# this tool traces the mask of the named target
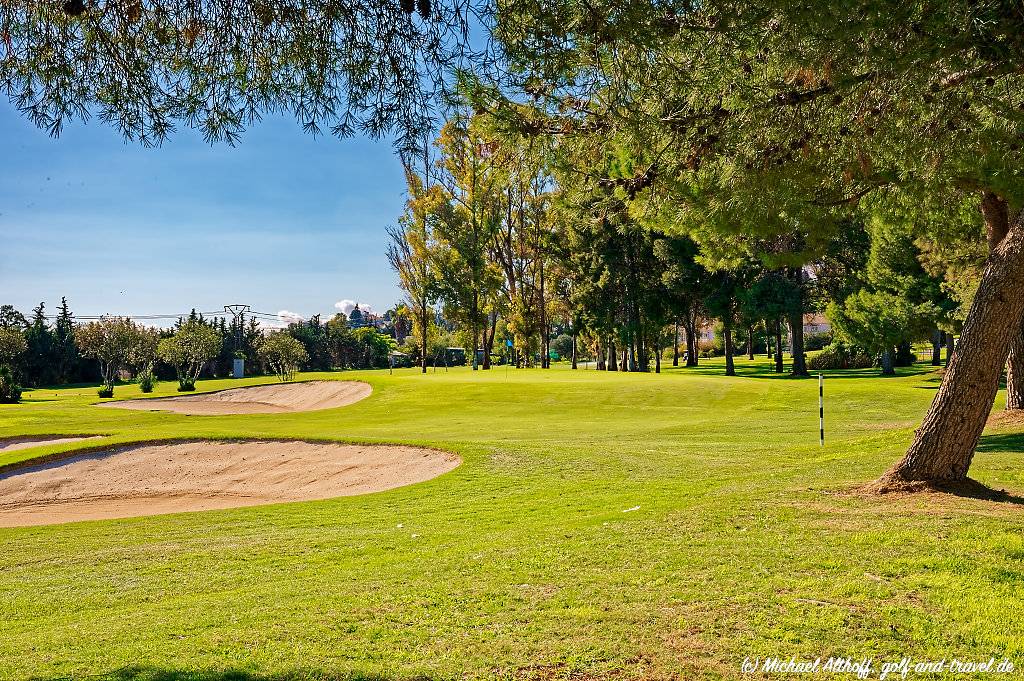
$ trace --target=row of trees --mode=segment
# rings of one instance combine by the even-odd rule
[[[309,364],[309,357],[302,342],[293,333],[298,327],[264,333],[255,320],[227,323],[224,318],[207,319],[195,313],[178,320],[172,329],[159,329],[138,323],[129,318],[112,316],[77,324],[64,300],[54,324],[48,323],[42,303],[36,308],[31,322],[9,305],[0,308],[0,402],[18,402],[22,385],[37,386],[100,381],[100,397],[111,397],[117,380],[133,377],[144,392],[150,392],[158,379],[177,378],[179,391],[193,391],[199,376],[228,376],[233,358],[249,357],[283,380],[290,379],[296,370]]]
[[[322,322],[319,314],[308,320],[290,323],[285,332],[300,342],[307,356],[300,368],[311,370],[382,368],[390,366],[390,356],[398,348],[398,339],[405,338],[404,328],[405,318],[401,309],[389,311],[386,316],[389,333],[380,331],[374,326],[353,326],[361,322],[357,306],[349,317],[341,313],[336,314],[326,322]]]
[[[480,121],[457,118],[445,125],[435,145],[441,154],[433,161],[428,153],[420,173],[407,166],[409,201],[397,227],[389,228],[388,258],[407,296],[406,305],[419,346],[421,368],[426,370],[431,325],[436,317],[434,306],[439,303],[444,317],[464,333],[474,369],[478,367],[477,349],[481,349],[483,369],[489,368],[498,337],[509,339],[518,364],[529,363],[537,353],[545,365],[552,327],[549,308],[556,303],[557,276],[546,253],[552,246],[551,222],[548,218],[551,178],[530,146],[509,147],[493,144]]]
[[[981,272],[983,236],[979,220],[963,214],[957,249],[950,251],[937,244],[890,201],[863,202],[815,236],[801,231],[756,238],[712,237],[632,214],[630,197],[621,195],[613,183],[588,182],[597,171],[566,164],[565,139],[554,143],[508,132],[494,114],[485,113],[450,119],[436,141],[437,159],[427,160],[420,172],[407,167],[408,203],[397,227],[389,229],[388,257],[407,296],[403,312],[411,317],[423,371],[429,354],[426,348],[438,313],[454,324],[466,349],[488,369],[496,339],[510,343],[518,364],[548,366],[551,339],[566,331],[573,340],[569,355],[595,357],[603,370],[659,371],[663,349],[674,347],[673,363],[679,363],[678,337],[685,338],[685,364],[697,365],[700,328],[716,321],[729,375],[741,341],[750,356],[756,349],[774,354],[776,371],[784,372],[783,348],[788,344],[793,375],[807,375],[803,330],[807,313],[826,313],[840,341],[824,355],[818,366],[844,366],[860,355],[876,359],[884,374],[907,360],[912,342],[932,341],[934,364],[940,363],[939,348],[958,334]]]
[[[16,331],[25,339],[26,349],[8,364],[21,383],[31,387],[89,382],[105,380],[96,357],[87,355],[83,348],[86,343],[93,344],[93,340],[75,319],[66,300],[63,299],[55,317],[47,315],[44,302],[37,306],[28,318],[9,304],[0,306],[0,328]],[[218,344],[215,353],[203,366],[203,371],[209,376],[225,376],[230,374],[234,356],[256,357],[256,347],[262,332],[257,320],[253,318],[238,323],[221,318],[207,319],[193,311],[190,315],[177,320],[173,329],[158,329],[139,326],[148,334],[145,347],[154,346],[152,351],[146,350],[146,354],[153,355],[157,343],[187,324],[199,324],[209,329],[211,335],[216,335]],[[153,369],[159,378],[169,378],[174,375],[173,364],[155,363]],[[116,337],[123,338],[130,331],[123,327]]]
[[[177,320],[172,329],[159,329],[134,322],[128,317],[110,317],[83,323],[76,322],[65,299],[52,322],[41,303],[28,318],[9,305],[0,306],[0,389],[6,401],[17,401],[21,385],[37,386],[100,381],[100,396],[110,397],[117,380],[130,375],[149,393],[157,380],[178,379],[180,391],[193,390],[200,376],[218,377],[230,376],[235,358],[250,359],[249,372],[263,370],[288,378],[298,370],[320,370],[388,367],[399,342],[408,336],[408,317],[401,305],[385,314],[385,329],[362,325],[362,312],[356,307],[350,318],[340,312],[324,324],[318,315],[307,321],[294,322],[278,332],[265,333],[254,317],[229,320],[221,316],[209,319],[194,311],[188,316]]]

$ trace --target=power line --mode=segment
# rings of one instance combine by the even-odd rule
[[[161,314],[143,315],[121,314],[85,315],[72,314],[71,316],[77,320],[100,320],[112,317],[118,317],[136,320],[150,320],[186,318],[192,315],[192,311],[184,313],[172,314]],[[201,315],[205,317],[210,317],[219,315],[224,316],[224,311],[215,311],[213,312],[196,312],[197,315]],[[58,319],[61,315],[41,315],[45,319]]]
[[[235,315],[231,310],[222,309],[214,311],[201,311],[189,310],[188,312],[171,314],[120,314],[108,313],[100,315],[86,315],[72,314],[73,319],[83,321],[95,321],[113,317],[117,317],[140,321],[173,320],[189,318],[193,313],[204,318],[220,318]],[[279,321],[285,321],[280,314],[250,310],[246,310],[240,314],[261,319]],[[61,317],[57,314],[43,314],[42,318],[48,320],[55,320]]]

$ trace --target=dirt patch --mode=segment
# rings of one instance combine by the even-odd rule
[[[1015,501],[1016,497],[1005,490],[995,490],[971,478],[958,481],[928,481],[906,480],[893,476],[886,475],[874,481],[851,490],[849,494],[869,496],[889,495],[900,496],[923,495],[947,495],[989,501]]]
[[[986,428],[992,428],[996,430],[1000,430],[1011,427],[1019,427],[1024,426],[1024,414],[1019,410],[1000,410],[998,411],[993,411],[989,416],[986,423]]]
[[[349,405],[368,397],[373,390],[369,384],[357,381],[312,381],[297,383],[274,384],[237,388],[215,392],[184,396],[127,400],[104,403],[98,406],[151,411],[164,411],[193,415],[220,415],[299,412],[335,408]]]
[[[62,444],[106,437],[102,435],[74,436],[64,435],[36,435],[13,438],[0,439],[0,454],[18,450],[47,445]]]
[[[279,502],[323,499],[382,491],[430,479],[456,468],[462,461],[454,454],[425,448],[387,445],[359,445],[294,441],[179,441],[174,443],[138,445],[91,452],[0,474],[0,528],[259,505]]]

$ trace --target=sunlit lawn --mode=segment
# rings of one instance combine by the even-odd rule
[[[0,531],[0,674],[5,678],[58,678],[91,674],[153,679],[304,678],[711,678],[739,676],[744,656],[915,658],[1008,658],[1024,668],[1024,506],[947,496],[876,498],[849,493],[898,458],[939,383],[925,366],[882,379],[873,370],[826,373],[827,444],[818,445],[817,381],[774,377],[766,360],[740,360],[738,377],[723,377],[720,363],[653,374],[542,370],[347,372],[299,377],[365,379],[374,385],[373,396],[347,408],[290,415],[190,416],[97,408],[94,387],[31,391],[22,405],[0,406],[0,437],[38,433],[103,433],[113,442],[167,438],[278,437],[428,444],[458,452],[465,463],[439,479],[384,493],[326,501]],[[1024,427],[1007,423],[985,436],[971,473],[986,484],[1024,495]],[[0,464],[76,448],[68,445],[18,451],[0,457]],[[200,382],[201,391],[239,385],[227,380]],[[117,398],[138,397],[135,386],[118,386]],[[163,383],[157,393],[173,394],[175,384]]]

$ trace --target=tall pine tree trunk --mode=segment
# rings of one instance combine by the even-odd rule
[[[540,309],[539,322],[541,338],[540,337],[541,355],[541,368],[545,369],[550,368],[549,332],[548,328],[546,312],[546,293],[544,260],[540,257],[539,271],[540,269],[540,286],[539,293],[540,297],[539,304]]]
[[[946,349],[945,363],[947,367],[952,360],[954,351],[954,347],[955,343],[953,334],[951,332],[947,332],[945,336]]]
[[[571,357],[571,368],[574,370],[578,368],[577,359],[577,334],[574,328],[572,336]]]
[[[673,366],[678,368],[679,362],[679,321],[677,317],[674,323],[673,350]]]
[[[725,371],[725,375],[730,376],[735,375],[735,370],[733,354],[733,341],[731,324],[731,320],[726,317],[723,321],[724,349],[726,366]]]
[[[1006,373],[1006,410],[1024,410],[1024,329],[1020,329],[1012,340],[1007,360]]]
[[[646,329],[642,327],[638,338],[636,363],[639,365],[639,370],[643,372],[650,372],[650,349],[649,340],[647,337]]]
[[[941,366],[941,343],[943,336],[943,332],[937,329],[932,333],[932,355],[931,362],[932,366]]]
[[[783,351],[782,342],[782,324],[781,320],[776,320],[775,325],[775,373],[783,373],[784,371]]]
[[[789,320],[792,342],[791,353],[793,360],[791,375],[796,376],[810,376],[806,367],[806,361],[804,351],[803,320],[803,315],[800,311],[791,315]]]
[[[804,315],[805,301],[804,284],[805,274],[802,268],[796,267],[789,270],[790,277],[795,281],[798,298],[796,302],[796,308],[789,313],[789,322],[791,334],[791,353],[793,360],[793,364],[791,372],[791,376],[804,377],[809,376],[806,366],[806,362],[804,342]]]
[[[965,480],[977,445],[992,407],[999,385],[999,380],[1012,343],[1020,335],[1024,309],[1024,296],[1019,295],[1024,286],[1024,227],[1020,211],[1009,221],[1005,203],[991,195],[986,195],[982,202],[991,248],[981,280],[964,325],[957,348],[946,370],[940,387],[907,454],[883,476],[882,485],[894,481],[924,481],[941,484]]]
[[[687,348],[686,367],[692,367],[698,366],[698,345],[696,324],[697,325],[696,315],[689,315],[685,325],[685,331]]]
[[[791,353],[793,360],[791,375],[801,377],[809,376],[806,364],[804,341],[804,306],[803,283],[804,271],[798,267],[792,274],[798,285],[799,297],[796,309],[789,314],[789,321],[791,336]]]
[[[471,350],[472,354],[472,361],[471,363],[473,372],[479,369],[477,358],[477,351],[479,336],[479,330],[475,321],[472,326],[472,346]]]
[[[427,357],[428,337],[429,323],[427,305],[423,303],[420,310],[421,324],[421,373],[427,373]]]
[[[881,357],[882,375],[894,375],[895,373],[893,366],[893,349],[887,348],[882,351]]]
[[[483,349],[482,370],[488,370],[491,368],[490,357],[496,328],[497,314],[488,313],[488,317],[489,323],[484,327],[483,334]]]
[[[754,360],[754,326],[749,324],[748,329],[747,344],[747,348],[748,360]]]
[[[608,350],[607,371],[617,371],[618,367],[618,361],[615,343],[611,341],[608,346]]]
[[[472,358],[471,362],[473,371],[477,371],[479,367],[477,357],[478,337],[480,332],[479,323],[479,292],[475,285],[473,289],[471,314],[472,322],[471,326],[472,332]]]

